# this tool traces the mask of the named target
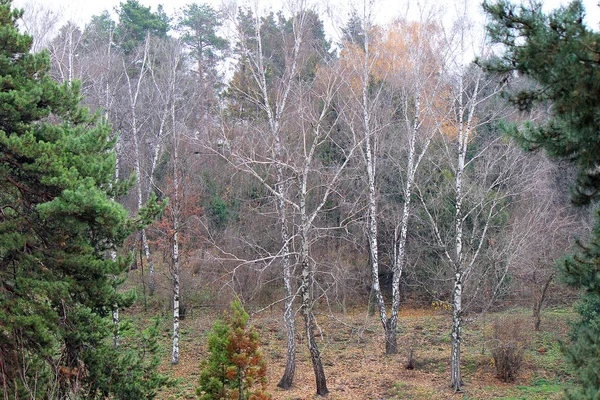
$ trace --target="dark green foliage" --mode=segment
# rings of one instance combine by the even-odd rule
[[[227,335],[230,328],[222,321],[218,320],[214,323],[213,328],[208,337],[208,341],[209,359],[202,362],[202,371],[199,380],[200,387],[197,389],[197,393],[201,399],[219,399],[225,397],[225,388],[232,385],[231,380],[227,378],[226,372],[231,363],[227,354]]]
[[[125,52],[130,52],[139,44],[145,40],[147,35],[161,38],[165,38],[170,27],[169,23],[170,21],[160,4],[156,12],[152,12],[150,7],[146,7],[142,5],[136,0],[127,0],[126,4],[121,2],[118,10],[119,22],[116,27],[115,35],[117,41]]]
[[[600,392],[600,346],[600,211],[597,211],[596,222],[590,243],[585,246],[580,246],[581,252],[566,258],[561,268],[564,281],[573,286],[583,290],[580,300],[575,304],[575,309],[579,314],[581,319],[572,325],[571,338],[571,343],[563,347],[563,351],[574,367],[582,383],[581,387],[577,392],[569,393],[569,398],[582,399],[599,398]]]
[[[546,16],[541,10],[541,3],[530,7],[516,6],[504,1],[493,4],[487,2],[483,5],[494,20],[488,27],[492,40],[507,46],[504,55],[486,64],[489,70],[504,73],[516,71],[531,78],[538,84],[537,88],[520,91],[511,95],[510,99],[521,109],[528,109],[538,102],[547,101],[552,102],[552,118],[542,125],[526,124],[523,128],[509,127],[509,132],[526,147],[532,149],[542,147],[551,155],[570,159],[577,163],[578,169],[574,199],[581,204],[598,199],[600,195],[600,171],[597,167],[600,162],[600,137],[598,124],[600,105],[600,71],[597,67],[600,53],[600,33],[592,31],[583,24],[584,8],[579,0]]]
[[[121,399],[152,399],[156,397],[156,388],[172,384],[166,376],[158,373],[157,368],[160,363],[160,359],[157,354],[159,346],[157,340],[160,333],[160,321],[157,317],[146,329],[139,333],[131,326],[121,330],[123,339],[120,348],[107,347],[99,351],[92,350],[84,352],[82,358],[90,373],[87,378],[90,383],[89,392],[94,394],[93,398],[105,398],[111,396]]]
[[[358,46],[364,50],[365,48],[365,36],[363,30],[363,24],[361,18],[355,10],[353,10],[349,17],[345,27],[342,30],[342,46],[349,44],[353,44]]]
[[[90,21],[85,27],[83,34],[83,42],[85,47],[90,49],[90,50],[97,46],[100,47],[106,47],[111,41],[116,25],[107,10],[105,11],[99,15],[93,16]]]
[[[203,75],[202,67],[214,68],[216,63],[219,59],[220,52],[224,51],[228,46],[227,40],[217,35],[217,31],[222,24],[220,16],[210,5],[206,4],[199,5],[195,3],[182,8],[183,14],[178,21],[178,28],[183,34],[181,40],[186,45],[192,50],[192,55],[199,65],[199,73]]]
[[[493,20],[487,28],[493,41],[504,45],[506,50],[502,57],[493,60],[485,65],[491,70],[505,74],[515,71],[530,78],[538,85],[535,89],[525,90],[511,95],[510,99],[521,109],[528,109],[538,102],[550,101],[552,105],[550,120],[540,125],[529,123],[523,127],[507,126],[507,131],[528,149],[544,148],[550,155],[570,159],[578,166],[578,174],[575,182],[573,198],[577,204],[587,204],[600,199],[600,119],[600,72],[598,65],[600,50],[600,33],[592,31],[583,24],[584,8],[579,0],[546,15],[541,11],[541,3],[518,7],[502,0],[496,3],[485,2],[484,7]],[[566,259],[561,267],[564,280],[572,286],[582,290],[582,298],[576,308],[582,319],[573,326],[572,344],[565,346],[565,353],[574,364],[582,384],[579,390],[568,395],[572,398],[600,398],[600,378],[598,374],[600,355],[600,219],[598,214],[590,244],[581,247],[581,252]]]
[[[230,218],[230,212],[228,204],[219,196],[216,194],[214,194],[211,199],[206,209],[207,213],[211,219],[212,222],[217,228],[222,229],[226,227],[228,222]]]
[[[0,0],[0,145],[0,352],[2,389],[9,398],[55,398],[75,389],[69,382],[76,378],[78,391],[88,399],[115,395],[131,376],[128,372],[108,380],[104,387],[99,387],[102,378],[118,361],[124,371],[139,368],[140,373],[151,375],[156,365],[138,361],[134,347],[131,354],[111,350],[109,315],[114,307],[125,307],[131,303],[133,296],[117,294],[116,287],[121,280],[117,278],[130,264],[130,257],[111,259],[107,253],[116,250],[133,230],[147,223],[160,208],[156,204],[144,211],[137,220],[129,220],[123,207],[110,199],[125,192],[128,184],[114,183],[115,157],[110,127],[100,122],[85,109],[79,107],[79,84],[59,85],[48,77],[48,55],[30,53],[31,37],[19,34],[15,24],[22,12],[11,9],[10,0]],[[151,397],[151,386],[161,382],[154,379],[134,385],[142,387],[137,398]],[[35,386],[36,394],[30,392]]]
[[[259,89],[252,71],[259,58],[258,33],[260,34],[264,73],[270,97],[274,98],[282,80],[288,79],[291,68],[289,64],[293,58],[294,43],[302,28],[302,45],[299,51],[297,65],[298,78],[308,82],[314,79],[318,64],[334,56],[329,51],[331,43],[326,39],[322,20],[316,12],[309,10],[288,19],[280,12],[276,14],[272,12],[265,16],[260,18],[258,32],[256,25],[257,21],[251,10],[247,9],[239,11],[238,18],[238,28],[242,39],[237,45],[235,50],[241,58],[239,62],[226,95],[232,100],[230,110],[235,111],[237,115],[249,118],[261,115],[263,111],[262,106],[257,104],[255,100],[264,101],[263,94]]]
[[[208,338],[209,358],[202,362],[202,370],[199,380],[200,386],[197,390],[197,394],[201,400],[233,399],[245,399],[258,400],[267,399],[271,397],[265,392],[267,380],[266,375],[266,364],[259,350],[260,341],[257,333],[247,325],[249,317],[239,301],[234,301],[231,306],[231,312],[224,321],[216,321]]]
[[[238,214],[239,204],[237,200],[232,197],[231,188],[228,186],[221,186],[209,173],[202,173],[207,189],[207,196],[203,202],[203,206],[210,221],[212,228],[221,229],[225,229],[229,223],[237,218]]]

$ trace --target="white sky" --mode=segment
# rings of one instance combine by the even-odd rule
[[[56,9],[63,17],[64,22],[71,20],[81,25],[85,25],[93,15],[97,15],[106,10],[114,14],[114,10],[123,0],[13,0],[13,6],[27,9],[27,5],[31,3],[41,5],[45,8]],[[452,13],[455,2],[447,0],[373,0],[377,23],[384,23],[401,16],[417,14],[418,5],[433,4],[437,7],[446,8],[442,13],[446,16]],[[329,35],[337,36],[333,26],[345,23],[352,5],[356,4],[360,8],[363,0],[312,0],[323,17]],[[237,0],[138,0],[141,4],[151,7],[154,12],[160,3],[168,15],[172,16],[185,5],[193,3],[208,3],[218,10],[224,1],[230,4]],[[596,30],[600,29],[600,8],[597,0],[583,0],[587,12],[586,23]],[[285,7],[286,0],[238,0],[240,4],[257,1],[261,8],[270,8],[276,11]],[[473,12],[472,18],[476,21],[482,21],[480,6],[481,0],[469,0]],[[561,4],[567,4],[569,0],[542,0],[547,10],[555,8]]]

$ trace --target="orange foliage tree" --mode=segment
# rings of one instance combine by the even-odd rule
[[[231,306],[231,314],[226,317],[226,325],[221,321],[216,321],[208,338],[209,358],[202,363],[203,369],[199,379],[200,386],[197,390],[198,397],[205,400],[217,398],[225,398],[237,400],[264,400],[272,398],[266,391],[267,379],[266,363],[259,349],[260,343],[259,337],[252,327],[248,327],[248,315],[239,301],[234,301]]]

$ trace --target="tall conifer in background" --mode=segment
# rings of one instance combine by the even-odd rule
[[[505,46],[504,54],[487,64],[488,69],[507,74],[517,72],[532,79],[538,85],[533,89],[525,90],[511,96],[511,100],[523,110],[527,110],[537,103],[547,101],[552,104],[550,119],[542,124],[527,123],[523,127],[509,126],[508,131],[528,149],[543,148],[552,156],[566,158],[573,161],[579,167],[573,191],[573,199],[576,204],[583,205],[597,202],[600,198],[600,86],[600,33],[590,30],[583,22],[585,11],[580,1],[576,1],[547,15],[543,13],[541,3],[517,6],[503,0],[495,3],[484,2],[484,7],[493,22],[487,27],[492,40]],[[561,267],[564,279],[572,286],[582,290],[582,297],[576,308],[582,318],[573,328],[571,342],[564,350],[575,366],[583,387],[568,395],[572,398],[597,398],[600,393],[600,269],[600,210],[598,210],[591,241],[576,254],[567,258]]]
[[[131,302],[131,297],[117,294],[115,277],[128,267],[130,258],[119,258],[115,261],[105,255],[110,251],[115,250],[132,231],[148,221],[157,210],[156,204],[146,209],[138,220],[130,220],[122,206],[111,199],[123,194],[129,183],[114,183],[115,157],[109,127],[79,105],[79,83],[59,85],[48,76],[49,61],[47,53],[30,54],[32,38],[17,31],[17,23],[23,12],[11,8],[11,0],[0,0],[0,386],[5,398],[65,398],[68,392],[86,398],[152,398],[155,388],[166,381],[156,373],[157,359],[153,358],[155,329],[145,333],[146,340],[139,341],[142,351],[124,347],[117,352],[111,345],[110,313],[115,305],[122,307]]]

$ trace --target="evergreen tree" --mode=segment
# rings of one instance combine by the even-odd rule
[[[345,26],[341,29],[342,33],[341,47],[345,47],[348,43],[356,45],[364,51],[365,47],[365,35],[363,31],[363,23],[361,18],[358,14],[356,10],[353,10],[348,19]]]
[[[90,20],[86,25],[83,34],[83,39],[85,47],[93,50],[95,47],[106,47],[111,42],[113,33],[115,29],[116,24],[111,17],[108,11],[103,11],[101,14],[92,16]]]
[[[131,182],[113,182],[115,163],[110,127],[79,106],[79,83],[59,85],[50,78],[48,54],[30,54],[32,38],[19,33],[17,27],[22,11],[11,9],[11,0],[0,0],[0,327],[0,379],[6,398],[61,398],[74,391],[87,398],[124,397],[118,393],[127,393],[127,398],[152,398],[154,386],[165,382],[157,373],[151,350],[144,358],[138,353],[112,350],[110,315],[113,307],[126,307],[132,300],[132,296],[117,294],[116,287],[121,280],[114,278],[127,268],[131,259],[121,257],[114,261],[106,253],[115,250],[132,231],[150,220],[159,209],[156,204],[145,210],[144,215],[134,221],[129,219],[123,207],[111,199],[123,194]]]
[[[124,52],[129,53],[139,44],[143,42],[148,34],[155,37],[166,38],[170,27],[170,22],[169,18],[164,11],[162,5],[159,5],[156,12],[152,12],[150,7],[146,7],[142,5],[136,0],[128,0],[124,3],[120,3],[120,7],[118,10],[119,22],[116,27],[115,35],[117,40]]]
[[[248,315],[239,301],[234,301],[231,306],[231,313],[227,316],[226,321],[216,321],[208,338],[209,358],[202,363],[203,369],[199,379],[200,387],[196,390],[199,398],[205,400],[221,399],[254,400],[267,400],[271,396],[265,392],[267,380],[266,375],[266,364],[259,350],[260,341],[258,335],[254,329],[248,327]]]
[[[505,74],[518,73],[530,78],[538,84],[534,89],[524,90],[510,96],[510,100],[525,111],[538,102],[548,101],[552,104],[551,117],[543,124],[526,123],[523,127],[510,126],[506,129],[528,149],[543,148],[552,156],[566,158],[573,161],[578,167],[578,173],[573,190],[573,201],[580,205],[592,203],[600,199],[600,128],[598,121],[600,114],[600,98],[597,91],[600,86],[600,71],[597,66],[600,55],[600,33],[590,30],[583,22],[585,11],[580,1],[575,1],[547,15],[543,13],[541,3],[517,6],[504,0],[494,3],[484,2],[484,8],[493,20],[488,29],[493,42],[505,45],[504,55],[486,63],[488,69]],[[579,390],[568,395],[572,398],[598,398],[600,394],[600,375],[598,374],[600,353],[600,209],[596,217],[595,227],[589,244],[581,247],[580,252],[567,258],[561,266],[564,278],[571,286],[582,289],[582,297],[576,308],[582,319],[573,327],[571,344],[565,347],[565,353],[574,364],[582,384]]]
[[[181,39],[183,43],[191,49],[192,55],[198,66],[198,72],[201,79],[215,67],[217,61],[221,58],[219,54],[228,48],[228,41],[217,34],[218,28],[223,24],[220,15],[210,6],[206,4],[189,4],[181,10],[183,14],[178,21],[178,28],[183,34]]]

